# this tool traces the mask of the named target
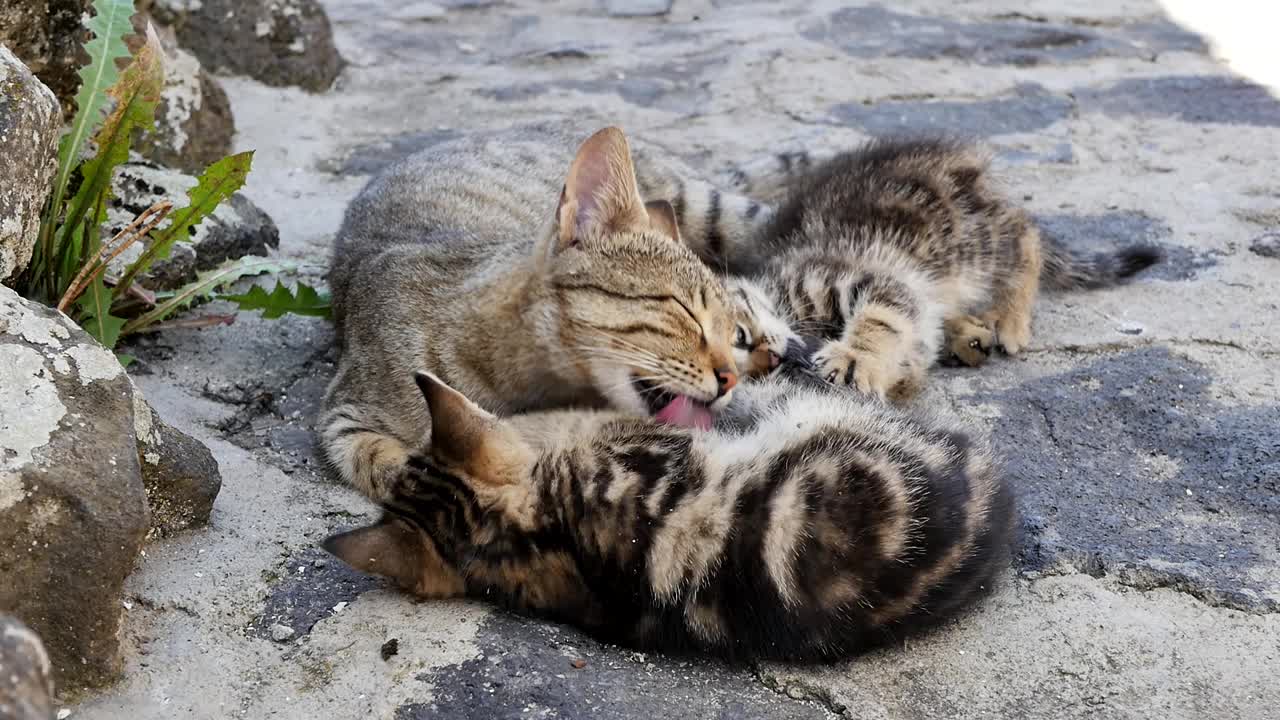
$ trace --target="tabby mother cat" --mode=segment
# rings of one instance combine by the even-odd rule
[[[562,128],[545,126],[469,137],[407,157],[371,182],[350,205],[337,238],[329,277],[342,357],[327,394],[321,432],[324,451],[344,479],[374,499],[382,499],[409,456],[430,434],[430,421],[412,379],[416,371],[430,371],[492,413],[505,414],[571,405],[603,406],[680,425],[709,426],[712,411],[727,402],[737,381],[744,348],[732,347],[738,330],[723,285],[680,238],[715,255],[727,238],[746,238],[770,216],[758,204],[664,175],[638,180],[628,143],[620,129],[605,128],[584,142],[564,174],[574,143]],[[678,201],[644,202],[644,189]]]

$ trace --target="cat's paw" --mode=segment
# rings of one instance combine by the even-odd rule
[[[963,365],[970,367],[979,367],[986,362],[996,344],[997,336],[993,329],[981,320],[970,315],[947,322],[947,352],[944,357],[944,363],[952,366]]]
[[[897,364],[888,362],[883,355],[865,350],[855,349],[840,341],[830,341],[815,353],[813,361],[819,375],[832,384],[856,387],[861,392],[885,400],[888,393],[900,379],[900,373],[894,371]]]

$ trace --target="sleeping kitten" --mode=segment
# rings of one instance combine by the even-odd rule
[[[832,659],[847,656],[947,617],[991,586],[1004,566],[1014,520],[1011,492],[984,444],[934,420],[906,415],[820,383],[817,389],[776,377],[742,387],[721,422],[730,427],[703,432],[610,412],[560,411],[497,419],[430,374],[416,376],[433,420],[429,454],[413,456],[385,501],[381,522],[328,538],[324,548],[358,570],[391,577],[413,593],[430,598],[469,596],[582,627],[603,641],[669,652],[699,651],[732,659]]]
[[[374,498],[381,497],[429,428],[422,404],[412,400],[412,373],[426,369],[449,381],[485,408],[501,414],[571,405],[602,406],[682,424],[709,425],[711,409],[728,401],[738,377],[733,341],[737,330],[722,283],[688,248],[697,248],[710,263],[771,216],[757,202],[720,193],[694,179],[672,179],[670,169],[651,161],[637,176],[626,137],[614,127],[596,133],[578,148],[562,125],[474,135],[412,155],[373,180],[350,205],[335,245],[330,280],[342,357],[326,398],[321,434],[327,456],[345,480]],[[643,189],[676,202],[643,197]]]
[[[1100,287],[1117,283],[1161,259],[1153,247],[1134,246],[1111,253],[1080,257],[1054,241],[1043,239],[1027,214],[999,195],[989,183],[987,158],[973,147],[946,139],[878,141],[811,167],[803,154],[778,156],[776,171],[789,194],[763,232],[757,249],[729,263],[730,267],[749,276],[735,282],[739,287],[754,285],[754,295],[768,299],[751,312],[736,304],[738,317],[751,316],[757,324],[784,325],[804,334],[828,339],[812,358],[823,377],[879,397],[906,399],[922,387],[926,371],[940,356],[972,366],[983,364],[994,346],[1015,355],[1030,341],[1032,310],[1041,282],[1056,288]],[[760,183],[742,179],[739,184],[777,195]]]

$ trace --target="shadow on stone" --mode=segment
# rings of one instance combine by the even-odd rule
[[[591,718],[598,720],[630,720],[641,717],[660,718],[759,720],[782,718],[801,720],[831,717],[821,707],[780,696],[761,685],[748,670],[701,659],[678,659],[655,654],[648,655],[598,643],[573,629],[499,612],[486,619],[475,640],[482,656],[463,663],[435,670],[421,677],[434,689],[432,702],[402,706],[395,714],[396,720],[425,720],[429,718],[450,718],[454,720],[513,720],[530,717]]]
[[[291,629],[292,634],[272,638],[279,640],[294,638],[307,634],[316,623],[333,613],[337,604],[351,602],[364,592],[384,585],[382,580],[355,571],[318,548],[312,548],[289,560],[279,569],[280,577],[268,579],[271,589],[262,610],[249,627],[249,634],[259,637],[272,637],[273,625]]]
[[[1000,407],[991,435],[1020,491],[1025,530],[1020,561],[1024,569],[1112,575],[1137,588],[1174,587],[1215,605],[1274,612],[1279,606],[1280,580],[1274,573],[1280,524],[1280,406],[1232,408],[1219,405],[1207,393],[1212,377],[1207,368],[1157,347],[1107,356],[1079,369],[1035,380],[1009,390],[977,393],[975,400]]]

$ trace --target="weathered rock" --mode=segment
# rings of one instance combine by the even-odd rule
[[[250,255],[266,256],[268,249],[279,246],[279,232],[271,218],[242,195],[235,194],[197,227],[189,243],[177,243],[168,258],[155,264],[141,281],[144,286],[153,289],[170,289],[194,279],[197,271],[211,269],[227,259]],[[116,198],[109,210],[105,236],[110,237],[123,228],[139,214],[159,200],[167,198],[179,209],[191,202],[185,192],[196,185],[195,177],[147,163],[126,163],[119,168],[113,182]],[[141,244],[136,244],[118,258],[111,268],[116,274],[143,251]]]
[[[222,482],[218,464],[209,449],[197,440],[165,423],[145,401],[135,386],[134,391],[134,418],[143,483],[151,513],[151,531],[149,537],[168,535],[207,523]]]
[[[81,63],[82,45],[87,35],[82,23],[82,16],[89,11],[92,0],[0,0],[0,45],[5,45],[33,71],[55,94],[69,115],[74,109],[73,97],[81,84],[77,72]]]
[[[31,630],[14,617],[0,614],[0,717],[9,720],[50,720],[54,719],[52,671],[48,655],[39,637]]]
[[[1280,259],[1280,232],[1268,232],[1254,239],[1251,243],[1249,248],[1251,252],[1259,256]]]
[[[0,578],[0,609],[18,614],[40,632],[47,643],[59,685],[70,688],[99,685],[112,680],[119,670],[118,639],[123,584],[149,531],[157,536],[205,523],[221,483],[217,464],[206,447],[162,422],[142,398],[114,356],[63,315],[0,286]]]
[[[96,686],[112,680],[121,668],[118,646],[123,581],[133,567],[149,523],[135,436],[132,385],[116,358],[61,314],[0,287],[0,578],[0,608],[23,617],[46,641],[58,683],[64,687]]]
[[[0,282],[11,281],[28,264],[39,230],[39,217],[49,192],[51,180],[56,169],[56,147],[62,120],[56,97],[7,49],[0,45],[0,178],[4,178],[0,188]],[[5,22],[4,16],[0,14],[0,27]]]
[[[295,85],[314,92],[327,90],[341,70],[343,62],[334,44],[329,21],[318,0],[223,0],[155,0],[150,10],[158,19],[173,26],[181,45],[193,52],[208,69],[246,75],[272,86]]]
[[[233,115],[225,92],[217,80],[205,71],[196,57],[179,47],[173,29],[153,24],[164,49],[165,84],[155,116],[155,129],[135,140],[134,149],[145,158],[160,165],[198,174],[207,166],[231,153],[235,129]],[[140,45],[146,25],[152,20],[148,14],[140,12],[134,17],[134,25],[140,34],[130,39],[132,49]]]

